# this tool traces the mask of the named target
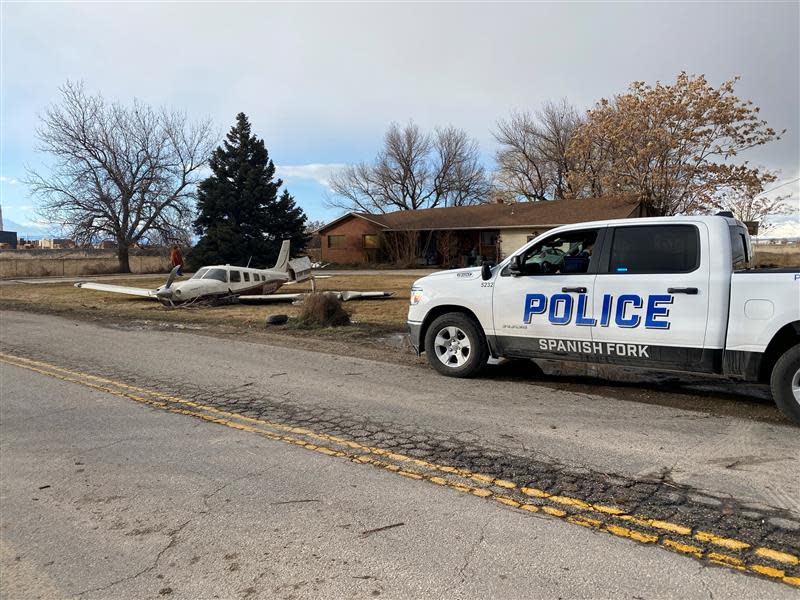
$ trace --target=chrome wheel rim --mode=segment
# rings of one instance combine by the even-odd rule
[[[437,357],[441,363],[450,368],[457,368],[463,366],[469,358],[471,353],[471,341],[464,331],[458,327],[454,326],[449,326],[443,328],[438,332],[434,341],[434,349]]]
[[[795,373],[792,379],[791,385],[791,389],[795,400],[800,405],[800,368]]]

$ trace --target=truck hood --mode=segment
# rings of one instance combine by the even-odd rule
[[[481,276],[481,267],[471,267],[469,268],[453,269],[449,270],[439,271],[426,276],[415,281],[413,285],[415,287],[420,287],[424,286],[426,282],[450,279],[457,280],[464,280],[479,279]]]

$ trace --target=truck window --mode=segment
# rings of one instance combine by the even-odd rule
[[[694,225],[651,225],[620,227],[614,228],[608,269],[604,272],[616,274],[646,274],[691,272],[698,268],[700,262],[699,249],[699,231]]]
[[[748,255],[745,231],[742,227],[729,226],[732,254],[732,267],[734,270],[741,269],[745,269],[749,267],[750,258]]]
[[[588,271],[598,233],[597,229],[587,230],[569,231],[550,236],[525,251],[521,258],[521,264],[524,275],[551,274],[580,274]]]
[[[240,272],[235,270],[232,270],[228,273],[230,273],[230,282],[240,282],[241,280],[241,276]]]

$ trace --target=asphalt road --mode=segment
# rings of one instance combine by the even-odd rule
[[[623,400],[497,377],[468,381],[444,379],[424,368],[179,332],[127,330],[48,316],[5,312],[0,319],[0,567],[0,595],[9,598],[259,597],[300,598],[382,597],[797,598],[800,545],[800,430],[792,425]]]

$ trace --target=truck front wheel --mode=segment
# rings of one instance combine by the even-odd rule
[[[425,349],[429,362],[434,369],[446,376],[466,378],[476,375],[486,364],[489,356],[488,347],[484,333],[479,325],[470,317],[462,313],[454,312],[442,315],[435,319],[428,328],[425,337]]]
[[[771,390],[776,404],[783,414],[796,423],[800,424],[800,344],[797,344],[786,351],[775,364],[771,376]]]

